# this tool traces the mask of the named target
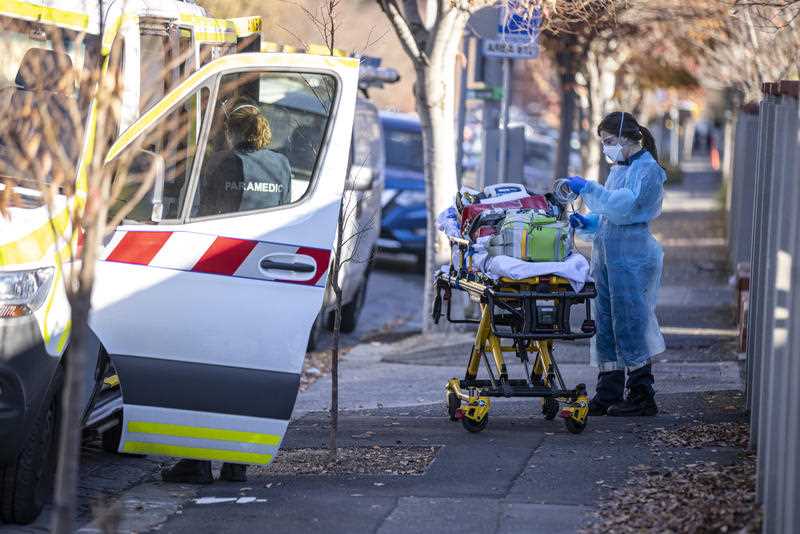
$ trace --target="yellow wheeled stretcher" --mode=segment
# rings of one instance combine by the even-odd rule
[[[435,283],[434,322],[444,316],[452,323],[477,324],[477,331],[463,380],[454,377],[446,384],[446,401],[451,421],[461,420],[465,429],[471,432],[480,432],[487,426],[492,397],[538,397],[542,399],[542,412],[546,420],[552,420],[558,415],[562,417],[569,432],[578,434],[586,427],[588,415],[588,398],[585,384],[579,384],[573,389],[567,389],[554,357],[554,341],[591,338],[597,330],[591,316],[591,301],[596,295],[594,284],[589,282],[577,293],[567,279],[552,275],[517,280],[505,278],[495,281],[480,272],[474,272],[463,263],[458,267],[451,266],[449,273],[438,273]],[[452,318],[451,310],[452,290],[465,291],[473,301],[480,304],[480,320]],[[513,353],[522,363],[526,372],[523,379],[510,379],[504,357]],[[572,307],[578,305],[586,311],[579,331],[573,332],[570,323]],[[451,237],[451,244],[460,249],[464,258],[470,242]],[[488,379],[478,379],[481,360],[485,363]]]

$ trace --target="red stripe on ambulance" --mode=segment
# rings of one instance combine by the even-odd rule
[[[323,276],[327,271],[331,255],[331,251],[327,250],[305,247],[299,247],[296,253],[299,255],[306,255],[312,257],[315,261],[317,266],[317,270],[313,278],[305,283],[309,285],[315,285]]]
[[[314,259],[317,267],[313,277],[308,280],[273,280],[279,282],[307,285],[317,285],[327,273],[331,255],[331,250],[308,247],[303,247],[187,232],[128,231],[117,233],[108,245],[105,261],[132,264],[190,272],[246,278],[270,280],[259,268],[260,259],[271,252],[282,252],[308,256]]]
[[[212,244],[194,266],[191,272],[200,272],[204,273],[225,275],[230,276],[234,274],[258,243],[257,241],[244,240],[224,237],[217,237]]]
[[[137,231],[135,232],[127,232],[106,259],[106,261],[144,265],[148,265],[170,237],[173,232],[161,232]]]

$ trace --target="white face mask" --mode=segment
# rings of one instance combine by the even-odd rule
[[[624,118],[624,112],[620,112],[620,123],[619,130],[617,135],[618,143],[614,145],[603,145],[602,149],[605,156],[613,163],[618,163],[625,160],[623,153],[623,147],[621,143]]]
[[[624,160],[623,153],[623,149],[622,145],[618,143],[619,144],[607,146],[605,144],[602,149],[604,154],[611,162],[616,163]]]

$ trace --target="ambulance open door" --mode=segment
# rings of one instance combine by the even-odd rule
[[[308,336],[323,298],[346,171],[357,90],[358,64],[355,59],[293,54],[236,54],[215,60],[191,75],[122,134],[108,154],[109,165],[130,160],[129,184],[122,188],[130,203],[135,198],[137,167],[145,161],[156,175],[155,187],[132,208],[106,245],[98,263],[91,326],[107,350],[119,374],[124,404],[120,452],[267,464],[279,448],[295,402]],[[196,143],[186,142],[186,132],[196,136]]]

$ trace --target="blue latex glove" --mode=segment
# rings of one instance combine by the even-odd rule
[[[576,194],[580,194],[586,185],[587,181],[583,178],[579,176],[572,176],[568,178],[568,184],[571,190]]]
[[[572,228],[585,228],[589,226],[590,222],[588,218],[582,215],[574,213],[569,216],[569,223]]]

